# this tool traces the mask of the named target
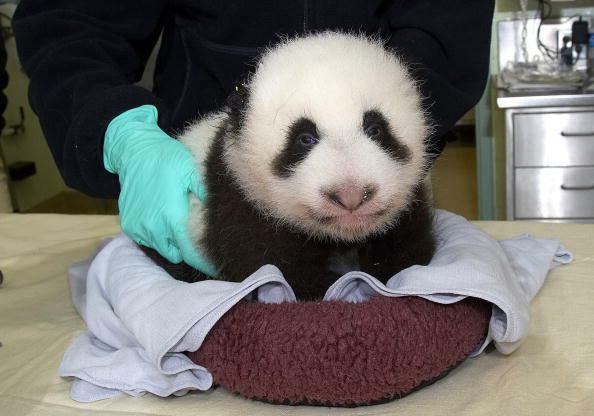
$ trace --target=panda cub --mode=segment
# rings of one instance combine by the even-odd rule
[[[194,154],[205,175],[208,196],[204,206],[194,197],[191,205],[189,225],[198,249],[218,270],[218,280],[241,281],[266,263],[278,266],[300,300],[320,299],[332,283],[349,270],[363,271],[385,282],[398,271],[415,264],[427,264],[433,255],[435,242],[432,232],[432,209],[424,183],[427,167],[426,140],[429,130],[415,83],[399,59],[379,42],[360,35],[325,32],[285,41],[264,53],[247,84],[229,99],[228,106],[223,112],[208,116],[192,126],[179,138]],[[209,278],[184,263],[174,266],[151,249],[145,249],[148,255],[178,280],[195,281]]]

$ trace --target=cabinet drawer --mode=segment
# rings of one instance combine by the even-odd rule
[[[514,192],[515,200],[515,218],[594,218],[594,167],[586,168],[578,167],[574,168],[523,168],[515,169],[515,188]]]
[[[584,112],[532,113],[524,113],[514,114],[513,119],[515,166],[525,167],[564,166],[594,166],[594,112]]]

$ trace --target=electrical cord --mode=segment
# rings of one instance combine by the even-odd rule
[[[546,57],[553,61],[557,61],[560,57],[560,51],[562,55],[563,49],[559,51],[548,46],[541,40],[541,27],[543,23],[551,17],[552,11],[552,5],[550,0],[538,0],[538,13],[540,17],[540,21],[537,30],[536,37],[538,50]],[[565,58],[567,64],[572,66],[576,64],[580,58],[583,47],[579,44],[574,46],[577,54],[576,58],[571,57],[569,61]],[[582,16],[577,14],[564,19],[563,23],[567,22],[579,16],[581,22]]]
[[[543,22],[550,18],[552,13],[552,6],[549,0],[538,0],[538,13],[540,16],[540,21],[537,30],[537,46],[540,52],[545,56],[552,60],[558,60],[558,53],[556,49],[552,49],[543,43],[540,37],[541,29]],[[549,9],[545,12],[545,8]]]

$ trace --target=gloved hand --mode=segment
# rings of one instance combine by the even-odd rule
[[[187,224],[189,209],[189,192],[194,193],[202,202],[206,196],[206,189],[201,180],[202,176],[193,156],[181,143],[167,135],[157,124],[158,114],[157,109],[151,105],[144,105],[124,112],[112,120],[108,126],[105,135],[103,156],[104,166],[110,172],[118,174],[121,187],[119,199],[120,223],[122,230],[131,238],[138,243],[155,249],[172,263],[178,263],[182,261],[211,276],[216,276],[216,271],[197,251],[189,235]]]

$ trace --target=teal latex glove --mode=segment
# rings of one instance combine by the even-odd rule
[[[202,182],[200,172],[193,156],[181,143],[167,135],[157,124],[158,116],[157,109],[151,105],[145,105],[124,112],[110,122],[105,134],[103,158],[105,168],[110,172],[118,174],[121,187],[118,203],[120,212],[120,225],[125,234],[138,243],[155,249],[172,263],[178,263],[182,261],[211,276],[216,276],[216,271],[199,253],[191,240],[187,227],[187,222],[189,211],[189,192],[193,192],[203,202],[206,196],[206,189]]]

